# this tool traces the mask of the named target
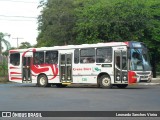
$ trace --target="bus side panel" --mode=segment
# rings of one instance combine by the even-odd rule
[[[100,70],[96,65],[95,63],[87,63],[85,64],[74,64],[72,69],[73,73],[73,83],[91,83],[96,84],[97,82],[97,77],[100,72]]]
[[[41,74],[45,74],[46,75],[48,79],[48,83],[59,83],[59,75],[58,71],[59,69],[57,64],[43,64],[41,65],[32,65],[31,68],[32,79],[32,83],[37,83],[38,76]]]
[[[111,82],[113,85],[114,81],[113,70],[112,63],[108,64],[110,65],[106,64],[106,66],[101,64],[97,65],[96,64],[96,63],[87,64],[87,63],[85,64],[74,64],[72,69],[73,71],[73,83],[88,83],[97,84],[97,78],[99,74],[104,73],[109,75],[111,79]]]

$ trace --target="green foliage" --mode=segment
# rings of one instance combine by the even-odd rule
[[[160,11],[158,7],[160,2],[156,0],[147,0],[149,1],[141,0],[100,0],[48,0],[48,2],[41,2],[41,6],[43,6],[42,14],[39,17],[39,30],[40,32],[37,41],[39,46],[48,46],[70,44],[95,43],[99,42],[118,41],[129,41],[131,40],[144,42],[152,47],[155,47],[155,45],[149,44],[152,42],[147,39],[151,36],[153,37],[153,40],[159,41],[158,35],[160,29],[155,26],[159,26],[160,22],[154,19],[158,15]]]
[[[28,42],[22,42],[20,46],[17,48],[22,49],[23,49],[32,47],[30,43]]]
[[[7,75],[8,67],[7,58],[6,57],[2,57],[3,59],[4,60],[0,61],[0,76],[6,76]]]
[[[150,17],[147,10],[142,2],[138,2],[122,0],[119,2],[110,0],[110,3],[108,0],[108,5],[105,0],[99,0],[99,2],[96,2],[92,4],[88,5],[82,9],[80,8],[76,11],[78,11],[77,17],[78,16],[77,24],[77,28],[76,28],[79,34],[78,35],[77,39],[78,41],[90,43],[91,41],[96,42],[106,41],[104,42],[112,41],[128,41],[132,40],[136,41],[140,41],[141,39],[144,35],[144,29],[148,20]],[[86,41],[82,41],[82,39],[84,40]]]
[[[9,54],[9,50],[7,50],[3,52],[2,55],[4,56],[8,56]]]
[[[43,8],[42,13],[39,17],[39,26],[38,28],[40,32],[37,39],[38,45],[36,46],[49,46],[57,45],[72,44],[70,43],[74,42],[73,35],[74,37],[73,31],[72,29],[75,21],[74,14],[74,8],[73,1],[75,0],[48,0],[48,1],[45,5],[44,10]],[[44,6],[44,3],[43,4]]]

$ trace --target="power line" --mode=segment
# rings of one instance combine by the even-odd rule
[[[18,42],[19,39],[24,39],[22,38],[16,37],[18,38],[13,38],[11,39],[16,39],[17,41],[17,49],[19,47]]]
[[[26,21],[37,21],[37,19],[38,17],[24,16],[10,16],[4,15],[0,15],[0,20],[3,21],[3,20],[8,21],[23,21],[21,22]]]
[[[26,20],[18,19],[1,19],[0,17],[0,21],[23,21],[21,22],[29,21],[34,22],[32,21],[37,21],[37,19],[33,20],[34,19],[30,20],[24,19]]]
[[[28,3],[37,4],[39,2],[28,2],[30,1],[26,2],[28,1],[23,1],[11,0],[0,0],[1,3],[1,1],[8,2],[15,2],[24,3]]]
[[[4,15],[0,15],[0,17],[6,17],[19,18],[28,18],[33,19],[37,19],[37,17],[27,16],[10,16]]]

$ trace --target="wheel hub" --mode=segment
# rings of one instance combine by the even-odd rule
[[[40,79],[40,84],[43,85],[45,84],[45,79],[43,78]]]
[[[107,78],[105,78],[102,80],[102,84],[105,86],[109,86],[110,84],[110,80]]]

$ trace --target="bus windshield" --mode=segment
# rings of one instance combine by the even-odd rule
[[[149,58],[147,49],[143,47],[144,48],[132,48],[131,51],[131,65],[130,63],[131,67],[130,65],[131,70],[138,71],[151,71],[151,67]]]

